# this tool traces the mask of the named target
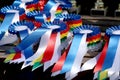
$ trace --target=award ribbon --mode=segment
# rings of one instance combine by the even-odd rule
[[[114,78],[114,80],[117,78],[118,78],[119,75],[117,74],[120,72],[118,72],[120,68],[119,61],[118,63],[119,59],[119,54],[120,56],[119,51],[120,50],[119,47],[120,43],[119,45],[120,37],[119,32],[120,26],[114,26],[112,27],[107,29],[106,32],[107,36],[109,37],[109,41],[107,40],[105,44],[106,48],[104,46],[104,49],[103,49],[105,52],[101,54],[101,55],[98,61],[100,62],[96,65],[95,70],[96,71],[100,71],[101,69],[103,73],[106,69],[108,76],[107,74],[106,78],[109,77],[112,79]],[[108,43],[108,47],[106,46]],[[101,77],[104,75],[99,76]]]
[[[48,44],[45,51],[44,51],[42,59],[42,60],[39,62],[44,63],[44,71],[50,66],[54,64],[58,59],[60,57],[61,51],[59,50],[60,44],[60,32],[66,28],[66,24],[62,22],[58,23],[60,22],[55,22],[51,23],[46,23],[41,26],[43,27],[47,27],[51,29],[52,27],[52,33],[50,37],[50,41],[49,39]],[[57,27],[59,28],[56,28]]]
[[[23,14],[24,13],[24,9],[17,7],[13,5],[9,6],[7,6],[2,8],[1,11],[4,15],[5,13],[5,17],[1,25],[0,30],[1,34],[0,32],[0,44],[1,42],[0,46],[1,45],[12,43],[16,41],[17,40],[17,36],[15,35],[8,34],[7,30],[8,30],[9,25],[10,25],[15,22],[18,21],[19,21],[19,15]],[[10,39],[9,40],[9,41],[6,40]]]
[[[10,25],[8,30],[9,32],[10,33],[15,35],[16,34],[17,36],[18,32],[21,39],[21,42],[29,33],[30,35],[30,30],[31,32],[34,28],[34,27],[33,23],[24,21],[19,21],[21,22],[17,22]],[[30,47],[27,49],[23,51],[25,58],[27,58],[33,54],[32,47],[33,46]],[[12,60],[14,60],[10,62],[19,62],[17,61],[21,62],[19,58],[21,58],[21,52],[17,52],[19,53],[15,53],[15,55]],[[8,58],[10,57],[6,58],[5,62],[7,60],[8,62]],[[26,51],[28,50],[31,52]],[[12,55],[11,53],[10,55]],[[29,54],[28,55],[28,53],[29,53]]]
[[[62,68],[59,67],[59,69],[56,65],[56,69],[55,66],[53,70],[51,71],[55,72],[51,75],[54,76],[57,74],[61,74],[67,72],[66,74],[66,78],[69,79],[71,79],[75,77],[76,75],[80,70],[80,66],[82,62],[82,60],[87,51],[87,36],[88,38],[99,34],[100,34],[100,30],[96,27],[94,28],[91,26],[87,26],[85,25],[74,29],[74,37],[72,43],[70,47],[70,49],[68,53],[65,61],[63,62],[63,60],[61,61],[65,64],[59,65],[57,62],[57,65],[61,66],[62,66]],[[90,34],[89,32],[88,35],[86,34],[89,30]],[[60,71],[60,73],[55,73],[58,71]],[[84,45],[84,49],[83,47]],[[61,69],[61,71],[59,70]],[[74,47],[75,46],[77,47]]]

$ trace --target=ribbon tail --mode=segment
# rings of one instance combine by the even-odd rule
[[[3,21],[3,23],[1,24],[0,31],[2,32],[0,33],[0,41],[3,37],[5,35],[5,32],[8,30],[8,28],[13,22],[19,21],[19,14],[18,13],[7,13]],[[3,42],[6,43],[10,41],[7,41],[7,42]],[[4,34],[3,33],[4,33]],[[8,39],[7,40],[8,40]]]
[[[18,39],[17,35],[9,34],[7,30],[5,34],[0,41],[0,46],[7,44],[13,43],[18,40]],[[8,40],[9,40],[9,41],[8,42]]]
[[[46,48],[51,34],[52,30],[48,30],[45,34],[44,33],[40,40],[39,42],[40,42],[37,50],[34,54],[34,55],[25,60],[23,65],[22,69],[28,66],[32,65],[37,61],[38,62],[42,61],[38,59],[42,56],[43,56],[43,54]],[[26,65],[27,62],[32,62],[27,64]]]
[[[118,44],[118,45],[115,57],[112,67],[109,69],[108,70],[108,77],[111,77],[113,75],[112,80],[113,79],[114,80],[116,79],[114,79],[113,78],[115,78],[115,76],[118,77],[120,75],[117,76],[117,74],[120,69],[120,61],[119,63],[120,59],[120,52],[119,54],[120,50],[120,38]]]
[[[109,80],[119,80],[119,72],[115,72],[114,74],[110,76]]]
[[[108,71],[106,70],[104,71],[100,71],[98,75],[98,80],[106,80],[104,79],[108,78]]]
[[[102,68],[103,71],[112,67],[113,62],[116,54],[116,52],[118,45],[119,39],[120,37],[117,35],[112,35],[110,38],[110,39],[107,52],[105,60],[103,65]]]
[[[100,56],[100,54],[98,54],[98,55],[84,63],[81,68],[81,72],[82,71],[93,69],[96,64],[98,59]]]
[[[61,54],[60,55],[61,52],[59,48],[61,43],[60,42],[60,33],[57,33],[57,36],[55,46],[54,52],[51,60],[47,62],[44,63],[44,71],[54,64],[56,62],[57,62]]]
[[[78,49],[77,54],[71,69],[70,71],[66,73],[67,74],[67,73],[71,75],[68,76],[68,75],[65,77],[69,80],[73,79],[77,74],[80,70],[80,67],[82,63],[83,58],[87,52],[87,45],[86,40],[87,34],[84,34],[82,37],[81,42]]]

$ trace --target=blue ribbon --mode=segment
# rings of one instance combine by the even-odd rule
[[[7,6],[0,9],[2,10],[0,10],[3,14],[7,14],[8,12],[7,11],[11,10],[15,10],[19,11],[20,16],[21,15],[26,12],[25,11],[24,9],[17,6],[11,5],[9,6]]]
[[[59,28],[55,28],[51,31],[55,32],[59,32],[66,29],[66,24],[63,22],[57,22],[59,21],[55,22],[56,21],[52,22],[47,22],[42,24],[43,29],[44,28],[49,28],[50,29],[52,28],[48,26],[52,26],[55,25],[59,26]]]
[[[9,31],[11,34],[15,34],[19,33],[21,40],[22,40],[29,34],[28,31],[29,30],[26,30],[29,28],[31,30],[35,29],[34,28],[34,27],[33,23],[25,21],[19,21],[21,22],[14,23],[9,27]],[[24,55],[26,59],[33,55],[33,49],[32,45],[30,46],[24,50]],[[14,29],[17,27],[22,27],[23,26],[27,26],[27,27],[27,29],[26,29],[24,30],[18,31]]]
[[[82,25],[84,26],[78,27],[73,30],[74,36],[71,46],[66,59],[61,71],[61,74],[67,72],[71,70],[73,64],[78,51],[80,43],[81,43],[81,40],[84,34],[85,33],[80,33],[80,31],[85,30],[90,30],[93,32],[89,33],[88,33],[87,37],[93,36],[100,33],[100,31],[98,27],[95,27],[87,25]]]
[[[12,6],[7,6],[2,8],[1,11],[3,14],[7,14],[6,15],[2,24],[1,23],[0,32],[0,40],[1,40],[5,33],[8,29],[8,28],[12,21],[15,15],[15,13],[9,13],[6,11],[11,10],[18,10],[21,15],[24,11],[22,8],[17,7],[10,5]]]
[[[22,3],[21,0],[15,0],[12,5],[17,6],[18,6]]]
[[[118,48],[118,44],[120,37],[120,35],[114,34],[113,35],[113,31],[120,30],[120,26],[114,26],[116,27],[112,27],[106,30],[106,34],[110,36],[110,38],[107,52],[106,57],[104,63],[102,67],[102,70],[108,69],[108,68],[112,67],[113,62],[115,57],[117,48]]]
[[[81,33],[82,30],[91,30],[92,32],[87,34],[87,37],[89,37],[99,34],[100,32],[99,28],[91,25],[92,26],[88,25],[85,25],[78,27],[73,30],[74,37],[69,51],[66,59],[61,71],[61,74],[67,72],[71,70],[69,69],[71,69],[73,64],[78,51],[80,43],[81,43],[81,40],[84,34],[85,33]]]
[[[69,69],[71,69],[75,59],[77,52],[79,48],[79,45],[81,41],[81,39],[83,35],[84,34],[79,34],[78,36],[78,34],[74,36],[71,46],[69,51],[65,62],[63,68],[62,66],[61,74],[67,72],[71,70]]]
[[[35,18],[35,20],[36,20],[43,23],[44,21],[45,23],[43,15],[47,16],[45,17],[50,17],[50,13],[45,11],[39,12],[41,11],[35,11],[37,10],[29,12],[28,11],[27,16],[30,18]]]
[[[56,2],[53,0],[49,0],[45,6],[43,11],[48,11],[49,12],[52,7],[56,5]]]
[[[29,35],[28,35],[23,39],[21,43],[18,44],[15,48],[8,51],[7,52],[7,53],[11,53],[13,51],[18,52],[24,50],[30,46],[35,42],[39,40],[42,35],[47,31],[50,29],[44,28],[40,28],[36,30]]]
[[[4,19],[3,23],[1,24],[0,31],[0,41],[4,35],[5,35],[5,33],[8,29],[9,25],[10,25],[13,18],[15,14],[16,13],[9,13],[11,14],[7,14]]]
[[[21,21],[14,23],[10,25],[8,29],[9,33],[14,34],[16,34],[20,31],[15,30],[16,27],[23,26],[27,26],[27,28],[29,28],[31,30],[35,29],[34,28],[34,24],[31,22],[24,21]]]

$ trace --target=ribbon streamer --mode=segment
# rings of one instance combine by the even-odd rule
[[[101,55],[100,60],[99,58],[99,62],[102,61],[100,62],[102,63],[97,63],[100,65],[96,65],[95,70],[96,71],[97,70],[98,71],[103,70],[101,71],[107,70],[107,74],[106,79],[108,77],[112,77],[110,78],[114,80],[119,77],[118,72],[120,67],[119,62],[119,54],[120,56],[119,51],[119,42],[120,38],[119,33],[120,26],[115,26],[111,27],[106,30],[106,34],[109,38],[108,37],[109,41],[109,43],[107,39],[106,44],[108,43],[108,47],[104,48],[106,51],[102,54]],[[99,76],[101,77],[104,75]]]
[[[24,13],[24,9],[11,5],[12,6],[7,6],[2,8],[1,11],[2,13],[6,15],[2,24],[1,23],[0,32],[0,44],[1,42],[0,46],[1,45],[12,43],[16,41],[17,40],[17,36],[16,35],[8,34],[7,30],[8,30],[9,25],[10,25],[15,22],[18,21],[19,21],[19,15],[23,14]],[[8,41],[6,40],[11,39]]]
[[[52,35],[55,34],[65,29],[66,28],[66,24],[62,22],[54,22],[52,23],[46,23],[42,24],[42,28],[50,28],[48,29],[52,30],[52,34],[51,33],[50,31],[48,35],[48,33],[45,35],[43,35],[47,37],[42,37],[40,43],[39,47],[35,54],[31,57],[26,60],[27,61],[32,62],[30,61],[34,61],[28,65],[26,65],[27,66],[31,65],[35,66],[34,65],[35,64],[39,62],[41,63],[45,63],[45,62],[50,60],[51,61],[50,64],[51,66],[54,62],[55,61],[58,59],[56,59],[55,59],[54,55],[56,55],[56,58],[57,58],[57,55],[61,55],[57,52],[59,50],[57,49],[59,46],[58,47],[54,45],[51,46],[56,48],[54,49],[50,49],[54,51],[55,52],[49,52],[48,51],[49,50],[51,45],[51,41],[49,41],[49,38],[52,40],[54,39],[52,37],[50,38],[50,33]],[[42,39],[44,41],[46,40],[47,42],[48,43],[44,42],[41,43]],[[52,55],[48,57],[45,56],[48,56],[48,54]],[[60,40],[58,37],[57,39],[57,43],[59,39]],[[24,64],[23,68],[24,67],[26,66]],[[38,69],[39,64],[38,66],[36,66]],[[50,42],[50,46],[48,45]],[[58,45],[60,44],[54,43]],[[42,50],[39,49],[43,48],[42,49]],[[47,51],[47,53],[45,53],[46,51]],[[45,61],[42,60],[45,59]],[[33,67],[35,68],[33,70],[37,68]],[[42,58],[40,57],[43,56]],[[48,46],[46,46],[47,44]],[[51,60],[55,60],[53,61]],[[47,48],[48,47],[48,49]]]
[[[21,39],[21,42],[27,35],[31,33],[30,31],[32,31],[34,29],[33,23],[27,22],[25,21],[16,22],[16,23],[14,23],[9,26],[9,29],[8,29],[9,33],[13,34],[13,35],[18,35],[18,32]],[[13,58],[12,61],[10,60],[11,62],[18,62],[18,61],[21,62],[20,60],[24,61],[21,58],[21,55],[22,55],[21,52],[16,53]],[[32,51],[32,46],[28,48],[29,51],[26,50],[23,51],[25,58],[26,58],[32,55],[33,51]],[[8,61],[8,59],[6,58],[5,62],[7,60]],[[28,53],[30,53],[28,54]],[[30,52],[29,52],[30,51]],[[11,54],[10,55],[11,55]],[[20,58],[20,59],[19,59]]]
[[[82,60],[87,51],[87,36],[88,38],[99,34],[100,34],[100,30],[96,27],[96,28],[91,27],[93,26],[88,26],[84,25],[84,26],[79,27],[74,30],[74,34],[75,34],[71,45],[70,48],[70,49],[67,56],[65,61],[64,64],[60,65],[61,64],[57,64],[58,66],[62,66],[63,67],[59,69],[58,70],[56,65],[56,69],[55,66],[53,70],[51,71],[55,72],[51,75],[54,76],[57,74],[61,74],[67,72],[66,74],[66,78],[69,79],[71,79],[75,77],[80,70],[80,66],[82,62]],[[88,35],[87,35],[83,33],[88,33]],[[82,50],[84,52],[81,52],[81,48]],[[77,47],[74,47],[75,46]],[[62,61],[63,63],[63,60]]]

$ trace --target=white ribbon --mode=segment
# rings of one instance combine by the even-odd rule
[[[84,34],[81,40],[81,41],[77,54],[74,62],[72,67],[70,71],[66,73],[66,79],[69,80],[73,79],[77,74],[80,70],[80,67],[82,63],[83,58],[87,52],[87,45],[86,40],[87,34]]]
[[[97,62],[100,55],[99,53],[98,55],[91,59],[85,62],[82,66],[80,71],[83,71],[93,69]]]
[[[5,34],[3,37],[0,41],[0,46],[7,44],[13,43],[18,39],[17,36],[18,35],[13,35],[9,33],[8,32],[7,30]],[[10,10],[9,9],[8,14],[13,13],[15,14],[11,22],[11,24],[15,22],[19,21],[19,15],[18,11],[14,10]],[[7,17],[6,16],[6,18],[7,18]],[[3,20],[3,22],[4,22],[4,21]],[[2,24],[1,23],[1,25],[2,25]]]
[[[43,54],[47,47],[48,41],[49,41],[52,30],[49,30],[41,37],[38,49],[37,50],[34,55],[29,58],[26,60],[25,60],[23,65],[21,69],[22,69],[28,66],[33,65],[33,62],[32,61],[38,58],[42,55],[43,55]],[[32,62],[26,65],[27,60],[28,61],[30,61]]]
[[[120,61],[119,63],[120,59],[120,39],[118,45],[118,46],[115,57],[112,67],[109,69],[108,70],[108,77],[109,77],[114,80],[115,80],[115,77],[116,79],[119,75],[118,74],[119,72],[117,71],[120,71]]]
[[[44,71],[54,64],[56,62],[57,62],[61,54],[61,50],[59,48],[61,43],[60,42],[60,32],[58,32],[57,35],[57,39],[56,40],[54,52],[51,60],[44,63]]]

